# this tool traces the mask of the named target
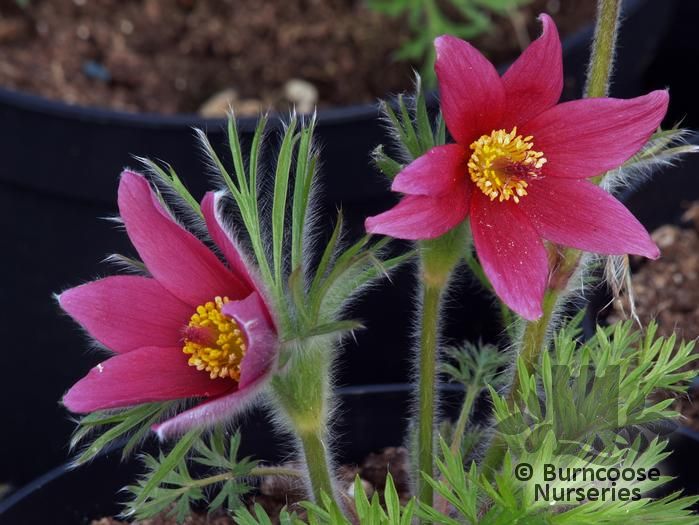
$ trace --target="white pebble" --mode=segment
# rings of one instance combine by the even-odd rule
[[[290,79],[284,86],[284,97],[290,102],[295,105],[297,111],[301,113],[309,113],[313,111],[318,101],[318,90],[312,83],[299,79]]]

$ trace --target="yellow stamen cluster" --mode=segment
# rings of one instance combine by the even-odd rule
[[[198,306],[185,330],[183,352],[191,356],[188,361],[189,366],[194,366],[199,370],[209,372],[211,379],[229,377],[236,381],[240,380],[240,364],[246,351],[246,343],[239,327],[235,320],[227,317],[221,312],[223,305],[230,300],[226,297],[215,297],[214,301]]]
[[[497,198],[502,202],[511,198],[518,204],[521,197],[527,195],[528,178],[537,178],[541,173],[541,168],[547,161],[542,152],[533,150],[532,136],[523,137],[517,134],[516,126],[509,133],[503,129],[492,131],[490,135],[483,135],[469,146],[473,151],[468,163],[468,169],[472,180],[483,193],[490,197],[491,202]]]

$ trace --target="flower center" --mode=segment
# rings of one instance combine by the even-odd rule
[[[521,198],[527,194],[528,179],[540,176],[542,167],[547,161],[542,152],[533,150],[532,136],[523,137],[518,134],[515,126],[509,133],[502,129],[493,131],[488,135],[483,135],[469,146],[473,151],[468,163],[468,169],[472,180],[483,193],[489,197],[491,201],[497,198],[501,202],[512,198],[517,204]]]
[[[211,379],[229,377],[236,381],[240,380],[240,364],[246,352],[246,343],[242,333],[236,321],[224,315],[221,310],[224,304],[230,301],[227,297],[217,297],[213,300],[197,307],[196,312],[191,316],[189,324],[184,330],[184,341],[183,352],[190,356],[188,364],[210,374]]]

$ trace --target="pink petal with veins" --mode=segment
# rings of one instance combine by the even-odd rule
[[[217,296],[227,296],[232,299],[238,299],[246,296],[250,287],[238,276],[225,268],[213,252],[194,236],[179,225],[169,216],[158,201],[145,178],[133,172],[126,171],[122,175],[119,187],[119,210],[130,238],[153,277],[174,295],[186,303],[195,306],[206,302]]]
[[[91,336],[115,352],[127,352],[145,346],[175,346],[180,343],[182,330],[193,312],[193,308],[176,298],[154,279],[138,276],[112,276],[69,289],[58,296],[59,305],[89,332]]]
[[[394,179],[391,189],[398,192],[415,195],[437,196],[454,190],[455,186],[464,184],[468,175],[467,160],[471,153],[458,144],[450,144],[435,147],[406,166]]]
[[[145,347],[112,357],[95,367],[69,390],[63,400],[67,408],[75,413],[86,413],[98,410],[127,407],[150,402],[197,397],[214,397],[235,389],[237,383],[227,378],[219,378],[212,380],[208,374],[188,365],[188,356],[183,353],[181,347],[172,348]]]
[[[530,222],[513,201],[491,202],[487,196],[479,191],[474,191],[471,210],[471,225],[474,243],[481,265],[498,296],[514,311],[528,320],[537,320],[542,314],[542,300],[548,280],[548,256],[539,235]]]

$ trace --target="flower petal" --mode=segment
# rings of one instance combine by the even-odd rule
[[[176,223],[161,206],[145,178],[133,172],[124,171],[120,182],[118,199],[120,212],[130,238],[153,277],[178,298],[190,305],[198,305],[210,300],[214,297],[227,295],[231,299],[243,298],[249,292],[249,287],[238,277],[227,269],[208,248],[193,235]]]
[[[514,126],[519,126],[556,104],[561,96],[563,85],[563,76],[561,42],[555,24],[549,15],[543,14],[539,16],[543,26],[542,35],[530,45],[508,69],[502,78],[505,91],[505,109],[501,126],[508,131]]]
[[[512,201],[498,202],[491,202],[487,196],[480,191],[474,191],[471,208],[471,225],[475,248],[482,266],[496,293],[512,310],[528,320],[537,320],[542,314],[542,301],[548,278],[548,262],[547,253],[538,234],[527,218]]]
[[[568,180],[553,178],[545,178],[531,182],[528,194],[519,205],[542,237],[555,243],[591,252],[616,255],[633,254],[654,258],[659,257],[659,250],[646,230],[632,214],[618,201],[603,189],[585,180]]]
[[[465,149],[460,144],[451,144],[435,147],[406,166],[395,178],[391,190],[414,195],[427,195],[436,196],[450,191],[466,177],[468,173],[467,161],[468,157]]]
[[[232,271],[238,275],[250,287],[249,292],[255,289],[255,284],[248,271],[248,267],[244,261],[240,251],[236,246],[226,230],[223,226],[223,219],[218,209],[218,200],[216,196],[213,192],[207,192],[201,203],[201,208],[209,234],[228,262]]]
[[[365,222],[366,231],[370,233],[388,235],[396,238],[412,240],[435,238],[445,233],[456,226],[467,217],[470,197],[471,193],[470,184],[456,185],[453,192],[439,196],[407,195],[393,208],[379,215],[367,218]]]
[[[243,333],[247,348],[246,352],[241,363],[239,388],[244,389],[254,382],[261,376],[269,372],[276,359],[278,348],[278,341],[276,332],[270,322],[266,307],[260,295],[254,292],[244,299],[239,301],[232,301],[223,305],[222,312],[235,320]]]
[[[126,407],[149,402],[195,397],[210,397],[220,395],[236,387],[236,382],[226,378],[211,379],[208,374],[188,365],[188,358],[179,347],[164,348],[154,347],[145,347],[112,357],[95,367],[69,390],[63,401],[67,408],[76,413],[84,413],[105,409]]]
[[[138,276],[112,276],[69,289],[58,296],[58,302],[63,309],[89,332],[91,336],[115,352],[127,352],[145,346],[160,346],[165,347],[176,346],[181,339],[182,328],[186,325],[193,311],[192,307],[176,298],[154,279]]]
[[[439,85],[441,105],[447,127],[456,141],[466,147],[481,135],[495,129],[499,122],[504,109],[505,93],[502,82],[495,68],[481,53],[468,43],[453,36],[445,35],[435,39],[436,58],[435,67]]]
[[[267,384],[268,376],[262,376],[246,388],[234,391],[228,394],[200,404],[152,427],[152,430],[156,432],[160,440],[165,440],[169,438],[183,434],[195,427],[209,427],[221,422],[227,422],[250,407],[259,397]]]
[[[642,147],[657,128],[666,112],[669,98],[666,91],[658,90],[644,96],[626,100],[607,98],[583,99],[557,105],[531,120],[524,128],[523,133],[533,136],[534,149],[543,152],[548,161],[543,168],[543,175],[568,178],[585,178],[597,176],[624,163]]]

